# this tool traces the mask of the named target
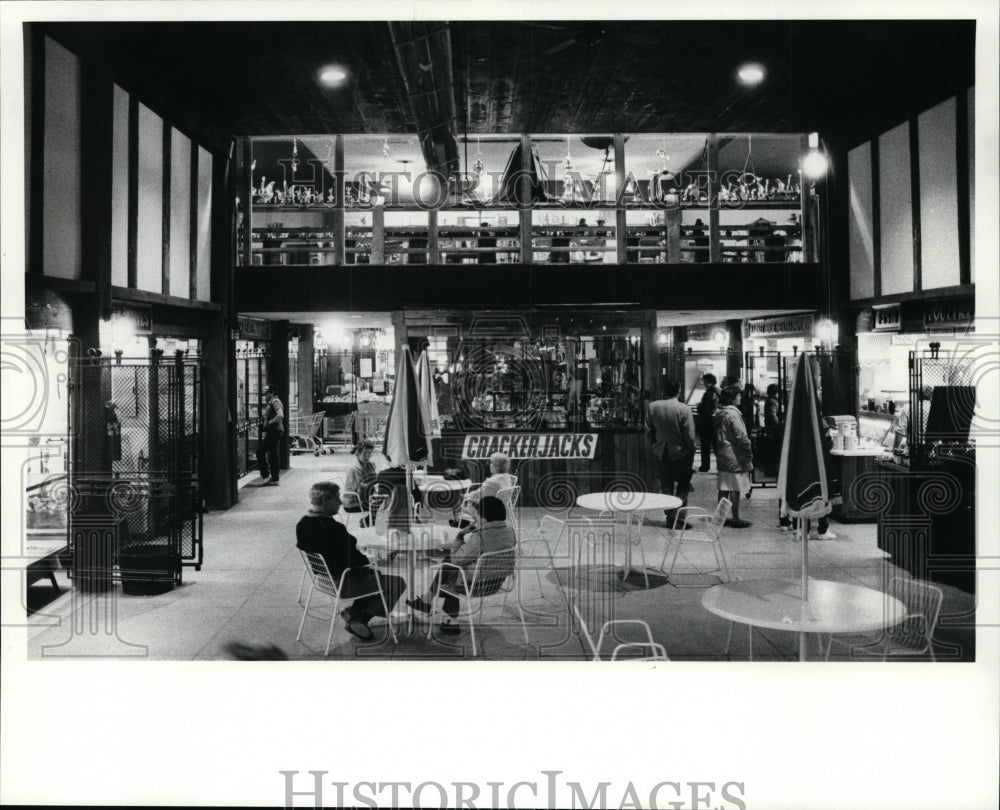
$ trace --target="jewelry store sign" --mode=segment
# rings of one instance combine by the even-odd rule
[[[598,435],[594,434],[574,434],[470,434],[465,437],[462,455],[462,459],[486,459],[495,453],[505,453],[512,460],[546,459],[591,459],[595,457]]]

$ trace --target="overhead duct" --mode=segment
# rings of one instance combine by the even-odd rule
[[[390,22],[389,27],[394,49],[416,124],[422,152],[428,170],[436,172],[447,178],[456,176],[460,169],[451,46],[448,22],[416,21],[412,22]]]

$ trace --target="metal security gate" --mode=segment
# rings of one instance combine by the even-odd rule
[[[200,479],[201,417],[200,361],[186,359],[180,352],[170,361],[154,350],[152,358],[132,359],[94,356],[76,361],[70,391],[71,448],[70,453],[70,545],[74,555],[74,569],[88,585],[105,588],[113,578],[120,578],[125,592],[143,592],[143,588],[179,584],[183,564],[200,569],[203,557],[202,532],[203,505]]]

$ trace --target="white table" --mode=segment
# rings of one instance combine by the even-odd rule
[[[595,511],[612,511],[616,515],[623,514],[626,520],[627,536],[625,559],[623,570],[623,579],[634,570],[639,570],[644,576],[647,588],[649,587],[648,574],[645,568],[637,569],[632,566],[633,524],[638,522],[637,517],[639,513],[655,510],[674,510],[680,508],[684,502],[676,496],[650,492],[611,491],[585,494],[578,497],[576,503],[582,508]],[[641,542],[641,533],[637,542]]]
[[[420,492],[423,507],[430,512],[432,507],[427,497],[433,493],[447,493],[466,492],[475,486],[474,482],[469,479],[452,480],[438,475],[425,475],[414,481],[414,485]]]
[[[407,558],[407,589],[402,599],[412,599],[419,594],[414,592],[416,577],[416,559],[417,553],[439,547],[450,546],[459,530],[451,527],[434,524],[412,523],[410,532],[389,529],[392,536],[379,534],[375,527],[368,527],[356,529],[350,532],[357,540],[359,549],[365,553],[371,549],[383,549],[405,553]],[[407,631],[412,633],[414,614],[413,608],[406,608],[404,615],[407,621]]]
[[[907,609],[902,602],[881,591],[847,583],[808,579],[808,602],[802,600],[802,580],[795,579],[749,580],[725,583],[707,589],[702,598],[703,608],[723,618],[749,626],[750,640],[750,660],[752,660],[752,627],[794,632],[824,634],[863,633],[884,629],[900,623],[907,618]],[[732,626],[726,650],[728,655],[732,632]]]

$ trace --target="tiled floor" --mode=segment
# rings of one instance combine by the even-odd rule
[[[276,645],[290,659],[323,660],[331,605],[321,594],[314,597],[300,642],[294,640],[303,610],[296,600],[303,567],[294,543],[294,525],[308,505],[309,484],[322,478],[341,480],[352,457],[340,452],[320,457],[295,456],[279,487],[257,488],[251,479],[241,490],[241,503],[226,512],[206,515],[204,525],[204,564],[201,571],[185,569],[183,585],[163,595],[127,597],[118,590],[97,596],[75,594],[59,573],[63,593],[30,618],[28,657],[145,657],[162,660],[227,659],[226,645],[233,641]],[[530,643],[525,643],[513,596],[501,614],[499,596],[488,599],[483,623],[476,628],[479,658],[490,660],[559,660],[584,658],[584,645],[568,619],[567,599],[597,604],[604,617],[643,619],[672,660],[724,661],[729,624],[700,605],[705,588],[719,580],[697,572],[714,567],[710,548],[684,546],[673,581],[652,572],[648,590],[637,572],[610,589],[590,592],[570,588],[569,545],[563,538],[552,567],[536,537],[543,510],[523,507],[518,518],[529,569],[521,572],[521,597]],[[741,504],[741,516],[754,522],[749,530],[724,529],[723,543],[733,579],[797,578],[800,572],[800,542],[777,530],[775,489],[759,489]],[[809,542],[810,576],[880,588],[897,571],[877,548],[875,524],[833,524],[837,539]],[[375,622],[376,641],[364,645],[348,634],[337,619],[329,659],[406,659],[459,660],[473,657],[468,629],[456,637],[425,636],[427,624],[418,624],[412,636],[401,623],[396,646]],[[938,660],[974,660],[973,596],[944,585],[945,599],[938,633]],[[754,631],[754,661],[795,660],[798,640],[794,632]],[[641,534],[648,565],[658,568],[669,539],[661,517],[653,514]],[[715,475],[698,473],[690,505],[715,507]],[[748,644],[745,626],[733,633],[732,660],[747,660]],[[835,647],[835,656],[846,661],[848,649]],[[583,516],[578,509],[557,516]],[[51,587],[41,582],[31,588]]]

